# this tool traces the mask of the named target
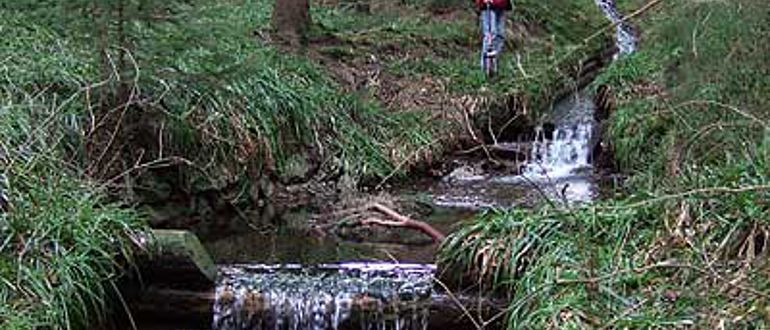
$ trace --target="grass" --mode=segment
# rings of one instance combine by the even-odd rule
[[[396,74],[407,75],[431,74],[450,78],[450,90],[457,93],[482,93],[486,90],[492,95],[520,94],[532,100],[531,110],[538,111],[555,98],[559,89],[574,82],[574,69],[580,60],[595,54],[609,44],[608,37],[585,40],[606,24],[606,20],[597,6],[570,0],[561,0],[546,5],[536,1],[517,1],[514,9],[508,16],[507,27],[509,34],[500,65],[500,77],[489,82],[478,69],[478,29],[475,15],[467,2],[461,15],[446,22],[436,22],[437,18],[427,18],[428,23],[415,35],[445,35],[437,41],[448,47],[450,55],[445,57],[441,55],[401,59],[392,63],[391,68]],[[453,49],[453,45],[462,45]]]
[[[407,129],[419,121],[412,116],[387,115],[376,105],[342,94],[318,66],[299,56],[282,54],[279,49],[256,43],[250,32],[257,22],[267,22],[266,12],[244,8],[268,8],[269,1],[228,1],[189,7],[174,7],[172,20],[149,23],[136,18],[124,31],[130,47],[112,45],[105,50],[115,60],[106,76],[93,47],[95,35],[83,32],[82,20],[64,20],[57,15],[74,13],[53,5],[46,9],[32,2],[29,8],[3,8],[0,13],[4,38],[0,43],[0,118],[2,175],[8,179],[9,187],[2,190],[11,197],[14,209],[0,217],[0,329],[36,329],[83,328],[99,323],[109,309],[118,307],[114,283],[131,262],[133,236],[144,229],[144,221],[128,206],[116,204],[111,184],[123,178],[126,164],[143,164],[158,159],[181,157],[193,165],[179,189],[207,189],[212,183],[206,179],[239,180],[253,172],[251,166],[281,172],[295,153],[306,151],[309,145],[316,146],[336,166],[353,175],[389,175],[395,162],[385,151],[411,147],[399,142],[426,143],[425,133]],[[109,163],[88,149],[101,142],[99,129],[107,122],[106,137],[117,131],[118,142],[109,148],[123,162]],[[100,94],[112,98],[123,85],[137,93],[111,110],[98,100]],[[118,64],[123,52],[126,65]],[[91,29],[99,30],[98,19]]]
[[[100,321],[106,311],[120,307],[108,299],[116,294],[115,282],[130,264],[134,249],[132,238],[143,230],[143,223],[138,214],[130,209],[107,201],[106,195],[93,183],[81,175],[75,164],[65,161],[62,144],[66,142],[71,128],[66,110],[67,100],[41,95],[24,94],[5,85],[0,94],[0,135],[4,138],[0,142],[0,175],[8,180],[2,189],[10,199],[11,209],[0,213],[0,329],[49,329],[82,328]]]
[[[259,41],[251,33],[269,25],[270,1],[233,1],[206,2],[193,6],[168,4],[173,15],[165,20],[145,21],[140,18],[128,18],[121,37],[111,29],[106,30],[112,40],[125,39],[127,45],[111,45],[108,52],[116,63],[122,55],[126,63],[122,66],[114,64],[107,68],[109,81],[115,82],[119,76],[125,87],[139,93],[121,103],[127,104],[125,113],[110,113],[104,117],[120,118],[134,131],[123,132],[119,137],[125,144],[111,146],[110,153],[116,153],[124,160],[149,161],[175,157],[184,158],[197,169],[185,171],[180,185],[194,191],[222,185],[220,181],[249,183],[256,173],[272,172],[282,176],[293,155],[315,149],[334,168],[340,168],[356,177],[384,177],[396,170],[395,165],[431,140],[430,131],[420,128],[422,120],[414,114],[403,115],[385,112],[379,104],[341,93],[338,85],[329,78],[324,69],[301,55],[291,54]],[[63,86],[77,90],[99,79],[99,58],[93,50],[95,34],[68,34],[67,31],[82,31],[82,22],[41,15],[37,11],[9,10],[3,13],[15,24],[6,27],[11,33],[21,34],[28,30],[40,30],[51,40],[72,46],[63,50],[47,48],[29,57],[24,53],[35,49],[7,49],[20,68],[29,62],[62,61],[71,60],[78,68],[62,63],[54,70],[66,70],[66,75],[52,74],[13,80],[30,82],[33,90],[38,84],[52,84],[61,78],[72,77]],[[99,163],[101,179],[110,180],[127,169],[127,165]],[[78,98],[80,109],[94,106]],[[23,47],[25,40],[9,37]],[[42,27],[51,20],[57,22],[49,28]]]
[[[327,68],[304,56],[288,54],[254,38],[251,32],[268,30],[271,2],[263,0],[213,2],[179,11],[174,20],[143,26],[135,31],[136,57],[145,78],[139,84],[149,94],[163,94],[161,110],[173,124],[167,152],[173,152],[198,164],[213,164],[202,170],[217,181],[224,177],[247,183],[255,172],[275,171],[280,175],[292,160],[290,156],[305,152],[314,145],[332,167],[340,169],[356,178],[380,178],[404,174],[425,155],[445,147],[435,141],[446,134],[447,124],[430,119],[434,114],[421,110],[386,109],[381,100],[362,94],[347,95],[340,93],[341,86],[330,78]],[[543,35],[533,36],[523,56],[526,69],[534,76],[524,79],[513,75],[516,70],[512,61],[506,60],[503,79],[490,84],[485,81],[476,67],[474,57],[467,51],[476,49],[476,25],[472,16],[454,20],[439,20],[418,5],[383,10],[371,15],[335,6],[313,6],[316,33],[329,34],[345,42],[342,46],[317,47],[319,52],[333,52],[363,60],[383,48],[398,49],[399,55],[431,49],[437,52],[425,57],[426,63],[433,62],[438,71],[422,71],[410,68],[413,56],[385,55],[384,64],[387,73],[402,77],[423,76],[448,78],[449,93],[453,95],[478,94],[486,88],[494,88],[495,97],[502,99],[508,94],[524,93],[532,100],[532,109],[545,105],[569,74],[563,73],[581,57],[604,45],[601,39],[583,46],[581,39],[606,22],[598,9],[565,0],[558,15],[570,19],[560,24],[551,19],[543,24]],[[536,18],[551,15],[548,8],[525,2],[517,19],[528,20],[526,24],[537,25]],[[202,180],[195,175],[190,181]]]
[[[530,328],[764,328],[768,326],[767,301],[770,291],[766,258],[770,211],[770,161],[768,157],[770,105],[765,96],[770,89],[767,55],[770,47],[756,38],[770,29],[766,19],[770,6],[764,1],[743,0],[731,2],[699,1],[668,2],[638,22],[643,35],[640,51],[621,58],[602,73],[592,86],[606,85],[612,88],[616,107],[611,116],[607,136],[621,168],[629,177],[625,196],[571,209],[556,209],[547,206],[531,210],[501,211],[479,217],[478,221],[449,238],[443,248],[443,262],[486,279],[489,288],[501,288],[512,298],[507,321],[509,329]],[[625,8],[641,5],[637,1],[620,3]],[[547,235],[538,234],[548,227]]]
[[[0,43],[0,168],[9,185],[1,188],[10,198],[14,208],[0,217],[0,329],[43,329],[84,328],[100,323],[107,312],[120,307],[114,283],[130,264],[136,234],[145,228],[142,218],[128,206],[115,203],[113,184],[132,171],[131,164],[145,165],[166,158],[185,158],[194,170],[185,171],[177,189],[210,189],[210,179],[251,183],[248,176],[272,167],[280,176],[295,156],[313,146],[335,167],[357,177],[390,175],[400,159],[412,156],[409,149],[430,143],[430,133],[411,128],[422,121],[417,114],[386,114],[378,104],[343,94],[319,66],[299,55],[288,55],[273,47],[256,42],[250,30],[267,22],[270,1],[230,1],[173,7],[174,18],[152,23],[133,18],[124,32],[129,47],[114,44],[105,49],[113,61],[105,72],[94,46],[103,16],[89,26],[87,18],[62,20],[61,14],[77,17],[71,9],[35,3],[13,4],[0,10],[4,38]],[[100,97],[114,98],[125,85],[136,94],[111,109]],[[88,149],[107,141],[114,131],[118,139],[102,156]],[[119,35],[111,28],[106,31],[115,41]],[[113,153],[119,162],[109,162]]]
[[[334,36],[335,44],[314,46],[317,51],[328,58],[356,67],[373,67],[371,61],[376,62],[377,81],[358,90],[363,96],[383,102],[391,110],[422,115],[425,120],[413,129],[429,133],[433,142],[427,157],[412,157],[418,160],[396,168],[405,169],[455,145],[467,129],[464,114],[470,113],[475,126],[486,127],[489,122],[505,122],[515,114],[524,114],[530,118],[536,117],[567,89],[573,88],[580,61],[595,54],[611,43],[609,36],[603,33],[588,41],[588,37],[607,24],[607,20],[596,6],[589,2],[561,0],[547,7],[533,0],[517,3],[515,10],[509,14],[507,45],[500,64],[500,75],[489,81],[478,67],[479,30],[476,15],[468,1],[428,1],[418,0],[403,6],[391,5],[376,9],[370,14],[347,9],[343,6],[317,7],[313,13],[319,35]],[[429,91],[428,101],[418,100],[388,99],[388,93],[414,95],[420,100],[424,91]],[[412,152],[419,153],[421,147],[416,147]]]

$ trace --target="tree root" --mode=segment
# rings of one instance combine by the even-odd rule
[[[373,224],[388,227],[400,227],[414,229],[422,232],[431,237],[437,243],[442,241],[445,239],[445,235],[427,223],[409,218],[379,203],[371,203],[369,208],[379,212],[395,220],[393,221],[387,221],[375,218],[368,218],[363,221],[362,224],[367,225]]]
[[[396,211],[378,202],[371,202],[362,207],[358,207],[336,212],[335,215],[348,215],[345,219],[338,222],[327,227],[339,227],[343,222],[347,225],[360,226],[377,226],[391,228],[403,228],[416,230],[430,236],[434,243],[440,243],[447,237],[441,232],[426,222],[415,220]]]

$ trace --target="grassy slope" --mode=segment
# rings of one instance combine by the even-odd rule
[[[371,8],[371,13],[346,10],[339,7],[317,7],[313,15],[321,34],[332,35],[334,42],[311,43],[310,48],[339,81],[338,66],[359,68],[352,73],[368,77],[353,84],[343,82],[343,86],[366,99],[373,99],[393,113],[411,114],[420,121],[413,129],[428,133],[429,139],[421,145],[398,139],[390,145],[414,146],[410,148],[400,148],[391,153],[398,169],[407,170],[412,165],[428,162],[447,149],[457,148],[458,140],[468,141],[468,117],[477,128],[476,137],[486,134],[488,122],[504,122],[515,115],[525,114],[517,118],[536,118],[564,89],[572,87],[579,62],[609,45],[608,35],[600,34],[589,40],[585,39],[607,23],[600,10],[590,2],[567,0],[554,1],[553,6],[545,6],[536,1],[520,1],[513,12],[508,15],[506,48],[501,59],[499,76],[491,80],[486,79],[478,66],[479,31],[476,14],[470,2],[454,0],[418,0],[405,5],[382,5]]]
[[[495,212],[484,216],[448,240],[443,252],[446,263],[459,259],[462,266],[486,277],[512,294],[508,328],[575,328],[592,327],[669,328],[693,325],[697,328],[763,328],[768,326],[767,297],[770,287],[766,260],[770,212],[770,105],[766,96],[770,90],[770,47],[762,38],[770,32],[770,5],[765,1],[743,0],[735,1],[669,1],[639,22],[643,34],[641,50],[614,63],[594,84],[608,84],[615,92],[616,111],[612,114],[608,136],[622,168],[631,175],[627,189],[635,193],[574,210],[544,209]],[[640,1],[621,3],[625,8],[638,8]]]
[[[606,38],[585,39],[607,23],[602,13],[590,3],[570,0],[558,0],[547,6],[537,1],[517,1],[515,10],[508,15],[506,47],[501,59],[500,76],[489,82],[478,67],[479,29],[474,11],[467,1],[424,1],[406,8],[366,15],[330,10],[321,15],[320,22],[341,37],[354,43],[348,53],[362,52],[376,55],[384,54],[386,71],[397,77],[413,79],[428,76],[446,80],[448,92],[461,95],[466,94],[499,97],[506,95],[520,95],[531,103],[531,110],[539,111],[551,101],[557,89],[570,82],[573,77],[571,73],[578,60],[594,54],[609,43]],[[398,52],[391,54],[379,50],[397,48]],[[441,3],[437,10],[430,3]],[[432,13],[431,8],[444,14]]]

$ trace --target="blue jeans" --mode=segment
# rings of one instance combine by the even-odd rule
[[[505,19],[503,10],[491,9],[487,10],[482,10],[480,14],[480,23],[482,34],[482,46],[480,63],[482,68],[484,67],[484,56],[489,46],[489,42],[487,35],[488,31],[490,31],[492,35],[492,49],[494,53],[499,55],[502,50],[504,42],[504,23]]]

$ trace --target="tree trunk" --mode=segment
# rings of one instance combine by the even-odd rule
[[[281,40],[287,42],[292,45],[298,45],[303,39],[307,30],[311,23],[311,19],[309,11],[309,0],[275,0],[274,10],[273,11],[272,22],[276,37]]]

